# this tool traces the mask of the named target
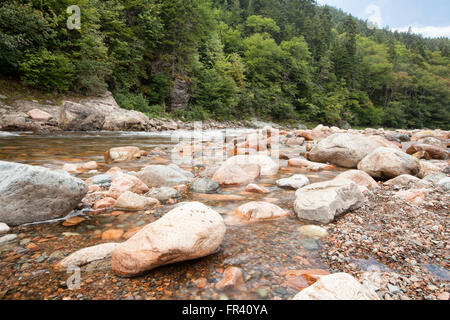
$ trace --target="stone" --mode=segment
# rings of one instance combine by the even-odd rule
[[[244,185],[252,182],[257,179],[260,175],[260,166],[257,164],[234,164],[224,163],[214,174],[212,178],[213,181],[221,185],[237,185]]]
[[[0,235],[1,235],[5,234],[9,232],[10,228],[7,224],[0,222]]]
[[[192,189],[194,192],[207,194],[212,193],[216,193],[219,188],[220,187],[218,183],[207,177],[203,178],[195,179],[192,185]]]
[[[31,119],[37,121],[46,122],[50,120],[53,116],[50,114],[46,112],[39,109],[33,109],[29,111],[28,110],[27,114]]]
[[[421,160],[419,164],[420,166],[420,170],[418,174],[417,173],[417,177],[422,178],[423,178],[433,173],[441,173],[442,171],[443,170],[439,167],[427,161]]]
[[[137,147],[131,146],[127,146],[125,147],[111,148],[111,149],[104,153],[104,159],[106,163],[115,163],[135,160],[141,157],[142,157],[145,152],[141,150]]]
[[[84,221],[85,221],[85,218],[78,216],[74,216],[67,219],[63,222],[63,226],[68,227],[75,226],[79,224]]]
[[[171,199],[176,199],[181,198],[181,196],[177,190],[173,188],[167,187],[161,187],[152,190],[146,194],[146,196],[154,198],[162,202],[166,202]]]
[[[328,231],[323,228],[319,226],[313,225],[304,225],[298,229],[299,232],[306,237],[319,240],[328,236]]]
[[[429,192],[429,190],[424,188],[422,189],[412,189],[400,191],[395,194],[396,196],[414,203],[416,204],[420,204],[424,202]]]
[[[127,241],[119,245],[114,251],[112,257],[112,269],[118,276],[135,276],[163,265],[183,261],[195,259],[212,254],[218,249],[223,240],[226,229],[223,219],[217,212],[199,202],[191,202],[179,206],[169,212],[160,219],[146,226]]]
[[[239,166],[251,164],[256,164],[260,166],[260,176],[271,176],[276,175],[279,169],[279,165],[273,160],[269,157],[265,155],[237,155],[227,159],[224,165],[239,165]]]
[[[120,229],[111,229],[103,232],[101,237],[102,239],[107,241],[110,240],[116,241],[121,239],[123,234],[124,234],[124,230]]]
[[[303,290],[294,297],[293,300],[380,300],[377,294],[372,290],[366,288],[362,285],[352,276],[346,273],[338,273],[320,277],[313,285]]]
[[[107,209],[111,207],[116,203],[116,199],[110,197],[106,197],[95,202],[93,206],[94,211],[95,210],[98,210]]]
[[[17,235],[15,234],[7,234],[5,235],[0,237],[0,245],[3,245],[11,242],[16,240],[17,239]]]
[[[301,168],[309,171],[313,171],[315,172],[325,170],[334,170],[337,168],[333,165],[325,164],[322,163],[312,162],[308,160],[301,158],[291,158],[293,159],[289,159],[288,164],[290,167]]]
[[[447,144],[445,141],[432,137],[427,137],[425,138],[419,139],[416,143],[419,145],[431,145],[440,148],[445,149],[447,148]]]
[[[329,163],[346,168],[356,168],[359,162],[370,153],[374,150],[382,146],[380,143],[360,134],[345,134],[337,133],[339,134],[334,134],[320,141],[311,151],[307,153],[307,159],[314,162]]]
[[[249,184],[245,189],[246,192],[255,193],[263,194],[267,194],[270,193],[270,190],[262,186],[260,186],[256,184]]]
[[[445,148],[439,147],[433,145],[421,144],[414,144],[409,147],[406,151],[409,155],[415,154],[419,152],[425,152],[429,155],[430,155],[432,159],[445,160],[449,159],[448,158],[448,153]]]
[[[333,221],[339,215],[356,209],[362,206],[365,199],[363,194],[358,187],[353,181],[342,179],[336,179],[334,180],[312,184],[302,188],[296,191],[296,199],[294,203],[294,209],[299,219],[302,219],[327,224]]]
[[[363,159],[361,161],[358,165],[358,169],[364,171],[375,178],[382,179],[391,179],[404,174],[407,174],[415,176],[420,172],[420,164],[419,160],[397,149],[385,148],[378,148]]]
[[[170,93],[170,110],[168,111],[173,111],[181,109],[185,109],[187,106],[190,98],[189,91],[189,84],[187,80],[178,78],[175,78],[173,85],[173,87]]]
[[[114,204],[114,208],[121,210],[133,211],[137,211],[144,210],[150,208],[159,204],[158,200],[152,197],[142,196],[129,191],[128,191],[120,195],[120,196]]]
[[[88,191],[88,187],[86,183],[81,180],[71,176],[67,173],[54,171],[41,167],[0,161],[0,175],[2,178],[0,181],[0,221],[12,226],[64,217],[69,213],[77,206]]]
[[[123,192],[124,193],[128,191],[141,195],[146,193],[150,190],[148,186],[142,181],[138,177],[126,174],[122,174],[115,178],[112,182],[109,191],[109,196],[117,200]]]
[[[284,217],[290,215],[285,210],[271,203],[258,201],[260,202],[253,201],[255,202],[250,202],[242,205],[236,209],[236,214],[246,221],[252,222],[253,221],[260,221]]]
[[[246,197],[240,195],[226,194],[205,194],[195,193],[193,197],[208,201],[217,201],[221,202],[226,201],[241,201],[246,199]]]
[[[117,247],[118,243],[106,243],[90,247],[85,248],[77,251],[68,256],[59,262],[54,266],[56,270],[62,271],[66,270],[70,267],[79,267],[95,261],[107,259],[111,257],[113,250]]]
[[[359,186],[366,188],[369,190],[375,190],[379,188],[381,187],[377,184],[377,183],[370,175],[363,171],[359,170],[350,170],[340,174],[335,178],[338,179],[345,179],[350,180],[354,182]]]
[[[301,246],[307,250],[311,251],[315,251],[320,249],[321,246],[320,245],[315,239],[301,239],[300,242]]]
[[[404,174],[406,175],[402,175],[388,181],[384,183],[385,185],[394,186],[408,186],[408,185],[417,183],[421,181],[422,180],[418,178],[410,175]]]
[[[245,284],[244,280],[243,275],[242,269],[241,269],[237,267],[227,267],[224,272],[223,277],[215,286],[216,289],[221,291],[233,288],[237,288]]]
[[[112,177],[108,174],[101,174],[92,177],[92,183],[95,185],[110,185],[112,182]]]
[[[298,174],[289,178],[281,179],[277,181],[276,182],[277,186],[281,188],[286,188],[296,190],[301,188],[311,183],[310,182],[309,179],[304,175]]]
[[[182,184],[188,184],[192,179],[188,177],[178,171],[171,168],[167,166],[159,165],[151,165],[144,168],[140,171],[136,173],[136,177],[143,181],[148,187],[160,187],[165,186],[170,187]]]
[[[174,164],[169,164],[168,167],[175,170],[179,172],[185,176],[189,178],[194,178],[194,174],[192,172],[185,170],[181,169],[178,165]]]

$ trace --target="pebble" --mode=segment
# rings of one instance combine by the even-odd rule
[[[6,244],[13,241],[17,239],[17,235],[15,234],[9,234],[5,235],[1,237],[0,238],[0,245]]]
[[[8,233],[10,229],[8,225],[4,223],[1,223],[0,221],[0,235]]]

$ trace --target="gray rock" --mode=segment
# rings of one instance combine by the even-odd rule
[[[189,183],[191,180],[191,178],[187,177],[181,173],[167,166],[159,165],[150,165],[137,172],[135,176],[143,182],[149,187],[158,187],[167,186],[169,187]]]
[[[219,184],[209,178],[200,178],[195,180],[192,186],[193,191],[199,193],[204,193],[206,194],[211,193],[215,193],[219,188]]]
[[[110,175],[106,174],[100,174],[102,175],[97,175],[92,177],[92,183],[96,185],[110,185],[112,182],[112,178]]]
[[[297,190],[294,208],[298,218],[310,221],[318,222],[326,224],[331,222],[339,215],[358,208],[363,205],[365,198],[357,185],[352,181],[344,179],[333,179],[335,180],[312,184]]]
[[[86,183],[64,172],[57,172],[41,167],[0,161],[0,175],[2,178],[0,181],[0,221],[13,226],[28,223],[42,221],[59,218],[64,216],[71,212],[86,194],[88,190]]]
[[[172,111],[180,109],[185,109],[187,106],[190,98],[189,91],[189,85],[187,81],[186,80],[175,78],[174,83],[172,90],[170,94],[170,111]]]
[[[446,191],[449,191],[450,189],[450,177],[446,177],[448,178],[445,178],[439,181],[437,185]]]
[[[319,242],[314,239],[302,239],[300,242],[302,246],[303,247],[308,250],[313,251],[318,250],[320,249],[320,245]]]
[[[289,178],[281,179],[276,182],[277,185],[282,188],[288,188],[296,190],[301,188],[310,183],[309,179],[305,176],[300,174],[298,174]]]
[[[64,102],[59,115],[59,124],[62,129],[68,131],[90,131],[101,130],[105,122],[105,115],[100,112],[94,108],[89,107],[84,105],[69,101]]]
[[[172,188],[168,187],[161,187],[153,190],[147,193],[146,196],[154,198],[162,202],[166,202],[170,199],[182,198],[178,191]]]

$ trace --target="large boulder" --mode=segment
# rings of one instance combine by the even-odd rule
[[[294,297],[293,300],[380,300],[378,296],[374,291],[363,286],[352,276],[346,273],[338,273],[320,277],[318,281],[311,286],[303,290]]]
[[[378,142],[373,140],[363,135],[357,134],[334,134],[320,141],[307,155],[308,160],[315,162],[328,163],[334,164],[341,167],[348,168],[356,168],[359,162],[372,151],[383,146]]]
[[[236,213],[245,221],[260,221],[278,218],[290,215],[288,212],[274,204],[266,202],[261,202],[253,201],[255,202],[250,202],[242,205],[236,209]]]
[[[339,215],[358,208],[362,206],[365,199],[363,194],[357,185],[352,181],[344,179],[335,179],[329,181],[312,184],[302,188],[296,191],[296,199],[294,205],[294,209],[299,219],[317,222],[327,224],[333,221]]]
[[[160,187],[165,186],[170,187],[183,184],[190,183],[191,179],[180,172],[171,168],[167,166],[159,165],[151,165],[144,168],[136,174],[136,177],[143,181],[148,187]]]
[[[415,176],[420,172],[420,163],[418,159],[405,153],[399,149],[383,148],[378,148],[363,159],[358,165],[358,169],[363,171],[375,178],[382,179],[391,179],[404,174],[407,174]]]
[[[127,241],[117,246],[112,255],[112,268],[115,273],[121,276],[135,276],[160,266],[172,263],[200,258],[214,253],[219,247],[223,240],[226,230],[222,216],[210,208],[198,202],[191,202],[175,208],[160,219],[146,226]]]
[[[86,183],[63,172],[57,172],[41,167],[0,161],[0,221],[14,226],[29,223],[48,220],[62,217],[68,214],[77,206],[88,191],[88,187]]]
[[[105,122],[105,115],[97,110],[89,107],[85,105],[69,101],[65,101],[62,106],[60,112],[58,120],[60,128],[66,131],[92,131],[101,130]]]

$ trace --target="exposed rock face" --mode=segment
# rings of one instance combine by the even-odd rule
[[[148,187],[157,187],[166,186],[170,187],[188,183],[192,180],[178,171],[171,168],[167,166],[159,165],[151,165],[144,168],[136,174],[136,177],[143,181]]]
[[[369,175],[365,172],[360,170],[349,170],[337,176],[336,179],[340,178],[350,180],[354,182],[359,186],[366,188],[370,190],[375,190],[379,188],[379,187],[376,181]]]
[[[289,178],[281,179],[276,182],[277,185],[282,188],[287,188],[296,190],[301,188],[310,183],[309,179],[305,176],[300,174],[298,174]]]
[[[134,160],[139,158],[145,154],[146,152],[141,150],[137,147],[131,146],[126,146],[128,147],[124,147],[112,148],[106,152],[105,151],[104,158],[106,163],[114,163]]]
[[[122,276],[135,276],[163,265],[203,257],[214,253],[219,247],[224,237],[226,229],[223,219],[217,212],[198,202],[193,202],[185,204],[174,209],[157,221],[146,226],[127,241],[119,245],[114,251],[112,257],[112,268],[115,273]]]
[[[339,134],[334,134],[320,141],[307,155],[308,160],[315,162],[328,163],[334,164],[341,167],[348,168],[356,168],[359,162],[372,151],[382,146],[378,142],[359,134]]]
[[[180,109],[184,109],[187,107],[189,100],[190,97],[189,92],[189,83],[185,80],[177,78],[174,81],[174,82],[172,90],[170,94],[170,111],[174,111]]]
[[[114,207],[119,209],[132,211],[143,210],[154,206],[159,203],[158,199],[142,196],[128,191],[120,195],[120,196],[115,203]]]
[[[105,115],[95,109],[89,108],[88,106],[69,101],[65,101],[60,111],[58,119],[60,128],[66,131],[92,131],[101,130],[105,122]]]
[[[352,181],[344,179],[333,179],[335,180],[312,184],[296,191],[296,199],[294,205],[294,209],[299,219],[302,219],[327,224],[333,221],[336,216],[361,207],[365,200],[364,196],[356,184]]]
[[[244,219],[242,220],[251,221],[257,221],[273,219],[290,215],[286,211],[274,204],[266,202],[250,202],[243,205],[236,209],[236,213]]]
[[[73,210],[87,192],[88,188],[86,183],[63,172],[57,172],[41,167],[0,161],[0,221],[13,226],[63,217]]]
[[[352,276],[346,273],[338,273],[320,277],[316,283],[309,287],[303,290],[294,297],[293,300],[379,300],[378,295],[372,290],[368,289],[362,285]]]
[[[77,267],[82,266],[94,261],[106,259],[111,257],[113,250],[117,247],[118,243],[106,243],[82,249],[73,253],[59,262],[55,265],[55,269],[62,271],[70,267]]]
[[[397,149],[385,148],[378,148],[363,159],[358,165],[358,169],[364,171],[375,178],[382,179],[391,179],[404,174],[407,174],[415,176],[420,172],[420,164],[419,160]]]

